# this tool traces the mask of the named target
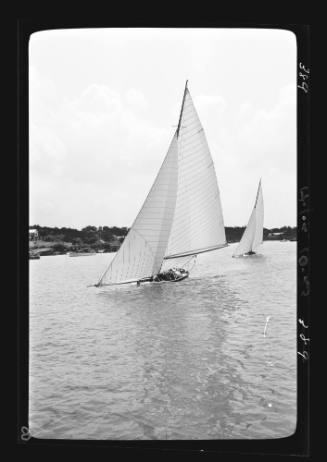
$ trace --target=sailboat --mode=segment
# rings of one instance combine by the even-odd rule
[[[162,165],[141,209],[117,253],[98,281],[96,287],[119,284],[151,282],[155,283],[181,281],[189,276],[189,271],[184,268],[191,259],[195,259],[198,254],[218,249],[227,246],[219,191],[213,162],[204,132],[192,100],[186,81],[178,123]]]
[[[252,212],[248,223],[237,248],[236,249],[232,257],[249,256],[255,254],[255,251],[259,245],[263,243],[263,231],[264,209],[262,188],[260,179],[255,202],[254,207]]]

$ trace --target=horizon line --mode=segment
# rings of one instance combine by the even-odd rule
[[[34,224],[32,225],[28,225],[30,229],[30,227],[33,227],[40,226],[38,227],[56,228],[60,229],[65,228],[70,229],[81,230],[85,228],[90,226],[94,227],[98,229],[99,227],[104,228],[102,227],[114,228],[112,227],[121,228],[125,228],[129,229],[132,228],[124,225],[123,226],[115,225],[98,225],[100,226],[89,224],[84,226],[80,228],[68,226],[56,226],[46,225]],[[272,227],[263,226],[264,229],[279,229],[284,227],[297,228],[297,225],[289,225],[285,224],[281,226],[270,226]],[[224,228],[242,228],[247,226],[247,224],[243,225],[224,225]]]

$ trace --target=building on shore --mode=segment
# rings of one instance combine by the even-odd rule
[[[121,244],[121,242],[118,238],[117,236],[113,235],[113,237],[110,241],[110,247],[111,251],[116,251],[120,248]]]
[[[37,241],[39,237],[38,230],[36,229],[29,229],[29,241],[33,241],[35,242]]]

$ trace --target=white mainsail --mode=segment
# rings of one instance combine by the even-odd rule
[[[262,188],[260,180],[257,192],[255,204],[248,223],[239,244],[234,253],[233,256],[240,256],[251,251],[255,251],[259,245],[263,243],[263,230],[264,210]]]
[[[132,282],[157,275],[165,259],[179,258],[227,246],[217,181],[213,163],[203,130],[189,93],[186,83],[178,126],[167,154],[151,189],[140,211],[122,245],[97,285],[102,285]]]
[[[185,89],[178,131],[178,185],[175,215],[169,240],[166,258],[173,258],[177,256],[191,255],[219,248],[227,245],[220,197],[214,165],[204,132],[187,87]]]

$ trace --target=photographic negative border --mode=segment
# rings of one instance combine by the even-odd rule
[[[17,18],[17,128],[18,138],[17,142],[18,220],[18,252],[17,331],[18,335],[17,380],[18,389],[17,398],[18,411],[17,418],[17,444],[36,446],[107,447],[113,450],[146,451],[160,450],[165,452],[176,451],[189,453],[212,452],[220,454],[265,455],[291,455],[307,456],[310,451],[310,397],[309,393],[310,377],[310,281],[311,275],[310,266],[311,245],[310,241],[311,223],[310,122],[311,79],[310,46],[310,25],[235,23],[216,23],[205,21],[166,23],[154,23],[150,25],[143,21],[134,20],[133,24],[110,24],[104,20],[91,20],[77,21],[61,19],[56,21]],[[217,28],[234,28],[277,29],[287,30],[295,34],[297,43],[297,87],[297,191],[298,195],[297,208],[297,390],[297,426],[293,435],[281,439],[239,440],[185,440],[181,441],[151,440],[130,441],[118,440],[82,440],[38,439],[31,436],[28,429],[29,363],[29,277],[28,269],[29,183],[28,174],[29,170],[28,69],[28,47],[31,34],[40,31],[57,29],[106,28],[112,27]]]

